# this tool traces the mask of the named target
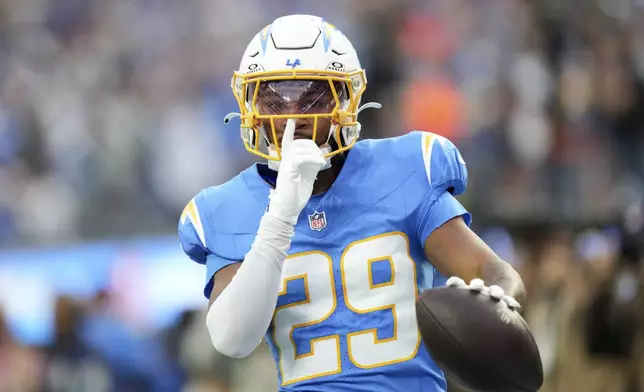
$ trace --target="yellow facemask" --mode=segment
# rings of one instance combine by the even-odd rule
[[[320,119],[330,119],[332,124],[329,134],[329,140],[332,136],[337,144],[337,148],[325,154],[326,159],[350,149],[355,144],[357,137],[351,137],[347,144],[342,136],[342,129],[356,129],[359,125],[357,119],[360,101],[366,87],[366,78],[363,70],[348,73],[335,71],[305,70],[290,70],[248,73],[235,72],[232,78],[232,90],[240,108],[241,136],[247,151],[268,160],[281,161],[281,150],[275,123],[279,119],[310,119],[313,123],[313,132],[312,139],[316,140],[319,131],[318,126]],[[328,83],[331,96],[327,96],[325,105],[317,103],[319,111],[308,106],[298,111],[291,110],[290,113],[280,113],[279,108],[269,109],[260,101],[262,88],[270,83],[283,81],[309,81],[320,86],[320,82]],[[265,138],[269,146],[269,154],[261,151],[261,138]],[[368,104],[363,107],[379,107],[379,104]],[[232,118],[230,114],[224,121],[228,122]],[[270,129],[265,128],[270,123]]]

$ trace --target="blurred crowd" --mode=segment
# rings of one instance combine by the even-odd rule
[[[644,3],[639,0],[372,0],[368,1],[328,0],[323,2],[235,0],[5,0],[0,3],[0,247],[32,246],[173,232],[181,208],[201,188],[226,181],[253,161],[240,142],[238,124],[223,125],[223,116],[237,107],[228,84],[244,48],[254,34],[280,14],[315,13],[337,25],[356,44],[370,83],[364,101],[380,101],[385,107],[361,115],[364,138],[395,136],[413,129],[429,130],[453,139],[469,164],[470,186],[462,201],[474,214],[476,230],[524,275],[531,296],[525,314],[540,345],[548,378],[546,391],[632,392],[644,390],[641,328],[643,271],[638,222],[644,197]],[[66,297],[59,299],[56,340],[48,347],[27,348],[15,341],[0,321],[0,392],[63,391],[260,391],[274,390],[274,366],[264,347],[247,361],[231,362],[208,350],[201,312],[188,312],[176,328],[149,336],[110,319],[100,295],[88,304]],[[126,353],[113,351],[102,334],[120,331]]]
[[[237,122],[224,126],[223,115],[237,109],[229,87],[231,74],[252,35],[279,14],[305,12],[323,15],[342,28],[357,46],[370,82],[365,99],[382,101],[384,109],[363,114],[364,137],[394,136],[412,129],[430,130],[451,138],[462,150],[471,171],[470,191],[465,202],[482,220],[583,222],[610,219],[632,200],[641,199],[644,168],[643,135],[644,16],[640,4],[626,0],[547,1],[497,0],[368,1],[330,0],[318,5],[281,0],[271,2],[207,0],[170,1],[166,0],[5,0],[0,7],[0,245],[64,242],[93,237],[173,231],[177,213],[200,188],[223,182],[253,161],[240,144]]]
[[[85,391],[100,392],[121,391],[126,392],[181,391],[185,377],[178,360],[179,336],[173,331],[181,329],[188,314],[179,321],[178,325],[160,334],[139,334],[116,317],[108,292],[100,292],[86,302],[63,296],[56,301],[54,312],[54,336],[49,344],[38,347],[28,347],[20,344],[12,338],[1,315],[0,320],[0,392],[27,392],[31,391],[54,392],[77,392]]]

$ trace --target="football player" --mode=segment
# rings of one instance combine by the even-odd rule
[[[353,45],[337,28],[317,16],[293,15],[279,18],[258,33],[248,45],[231,85],[241,111],[232,115],[241,117],[241,137],[248,151],[268,161],[251,166],[223,185],[207,188],[189,202],[180,219],[179,234],[182,247],[191,259],[207,267],[205,294],[211,301],[206,321],[214,347],[224,355],[236,358],[249,356],[265,336],[276,362],[281,391],[445,391],[445,377],[423,346],[415,315],[415,303],[420,291],[446,283],[479,292],[518,309],[525,293],[520,276],[469,229],[470,215],[454,197],[466,190],[467,172],[464,160],[450,140],[428,132],[413,132],[391,139],[357,141],[360,133],[359,111],[379,104],[359,105],[367,82]]]

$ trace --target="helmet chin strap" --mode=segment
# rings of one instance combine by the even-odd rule
[[[281,160],[268,160],[268,166],[271,170],[278,171],[280,164]],[[322,153],[326,155],[332,152],[331,148],[328,144],[324,144],[326,145],[320,146]],[[273,145],[268,145],[269,156],[274,157],[278,156],[277,152]],[[325,158],[326,163],[320,170],[328,170],[331,166],[331,160],[330,156]]]
[[[333,135],[333,131],[334,125],[331,125],[328,134],[326,143],[319,147],[325,155],[330,153],[334,150],[330,145],[331,139]],[[379,109],[383,106],[377,102],[369,102],[364,104],[358,109],[357,114],[366,109]],[[273,170],[277,171],[279,170],[280,160],[268,160],[268,167]],[[274,148],[272,144],[268,144],[269,155],[273,157],[278,157],[277,152]],[[331,158],[327,156],[325,166],[323,166],[321,170],[326,170],[331,168]],[[361,126],[359,121],[356,126],[357,130],[357,134],[359,134]],[[268,142],[267,138],[264,139]]]

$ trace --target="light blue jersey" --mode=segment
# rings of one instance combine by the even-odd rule
[[[448,220],[461,215],[470,224],[470,216],[454,196],[466,191],[468,170],[457,148],[445,138],[426,132],[413,132],[396,138],[360,141],[351,149],[338,178],[326,193],[312,197],[299,217],[288,258],[284,263],[283,280],[273,320],[266,336],[276,362],[281,391],[439,392],[447,390],[444,375],[432,360],[422,343],[415,316],[415,302],[420,292],[431,287],[444,284],[445,280],[425,259],[423,245],[430,234]],[[205,296],[211,295],[214,274],[223,267],[243,260],[255,237],[261,217],[267,209],[270,186],[259,174],[257,166],[252,166],[225,184],[203,190],[186,207],[179,226],[181,245],[191,259],[207,266]]]

